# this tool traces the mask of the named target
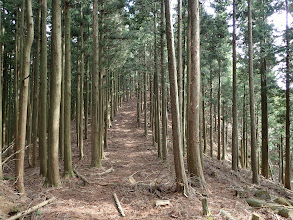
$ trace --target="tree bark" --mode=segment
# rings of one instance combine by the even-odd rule
[[[180,121],[182,122],[183,108],[182,107],[182,87],[183,89],[182,82],[182,0],[178,0],[178,13],[177,11],[178,16],[177,23],[178,27],[177,34],[177,71],[178,89],[179,111]],[[182,135],[183,133],[183,130],[182,123],[180,123],[180,131]],[[184,138],[183,134],[182,136],[182,138]]]
[[[166,91],[166,81],[165,66],[164,41],[165,28],[164,27],[164,0],[161,0],[161,28],[160,37],[161,43],[160,41],[161,47],[161,86],[162,110],[162,156],[163,160],[167,160],[168,153],[167,134],[167,110]]]
[[[237,83],[236,62],[236,4],[236,0],[233,0],[233,38],[232,42],[233,48],[233,58],[232,56],[233,62],[233,95],[232,114],[233,121],[232,124],[232,170],[237,171],[238,169],[238,132],[237,103]]]
[[[226,117],[225,112],[225,101],[223,101],[222,108],[222,160],[225,160],[226,158],[226,148],[225,133],[225,117],[226,119],[225,115]]]
[[[91,166],[96,167],[101,167],[102,165],[101,160],[101,156],[98,143],[98,134],[99,136],[98,127],[98,94],[99,78],[98,80],[99,72],[99,46],[98,37],[99,33],[98,28],[98,0],[94,0],[93,5],[93,74],[92,95],[92,127],[91,142],[92,140],[91,149],[92,154],[91,161]],[[115,93],[117,97],[117,92],[115,89]]]
[[[288,19],[289,13],[288,0],[285,0],[286,12],[286,139],[286,148],[286,156],[285,177],[285,186],[287,189],[291,189],[291,174],[290,155],[290,62],[289,64],[290,59],[289,34],[289,30]]]
[[[205,90],[202,84],[202,119],[203,135],[203,153],[206,153],[207,147],[206,129],[206,122],[205,107]]]
[[[36,49],[35,66],[34,77],[34,84],[33,103],[33,108],[32,121],[32,125],[33,141],[32,139],[33,145],[33,159],[32,163],[34,167],[36,166],[37,162],[37,158],[38,154],[37,149],[38,126],[38,103],[39,95],[38,91],[39,81],[39,62],[40,42],[40,33],[41,13],[41,4],[42,4],[41,0],[39,0],[38,7],[37,21],[36,28],[37,26],[36,35],[36,42],[37,46]]]
[[[40,174],[44,176],[46,176],[47,172],[47,38],[46,34],[47,16],[47,0],[42,0],[42,11],[41,26],[42,24],[41,31],[42,31],[41,35],[41,62],[40,87],[40,91],[39,112],[39,141],[40,163]]]
[[[61,0],[52,0],[52,42],[51,47],[52,59],[51,63],[50,92],[50,101],[49,116],[48,131],[49,135],[48,156],[48,163],[47,184],[50,186],[60,186],[61,184],[60,176],[59,171],[59,162],[58,158],[59,136],[60,114],[61,92],[62,63],[61,60],[62,56],[61,29]]]
[[[218,120],[217,118],[218,122],[218,126],[217,124],[218,130],[217,130],[218,132],[217,137],[218,150],[217,159],[220,160],[221,158],[221,62],[219,59],[218,64],[219,68],[218,81]]]
[[[1,50],[0,52],[0,182],[3,178],[2,161],[2,124],[3,120],[2,115],[2,99],[3,82],[2,61],[2,52]],[[1,32],[2,26],[2,9],[0,8],[0,42],[0,47],[2,51],[2,31]]]
[[[71,24],[70,5],[70,1],[66,1],[65,4],[64,16],[65,30],[64,29],[65,35],[65,70],[64,75],[65,73],[64,80],[65,78],[64,85],[64,176],[67,177],[71,177],[75,174],[73,174],[72,163],[72,155],[71,148],[72,150],[71,141]]]
[[[87,139],[88,135],[88,122],[89,110],[88,112],[89,108],[89,83],[90,79],[89,70],[90,66],[89,68],[89,58],[87,58],[86,70],[85,83],[85,88],[86,92],[84,108],[85,116],[85,139]]]
[[[144,75],[144,134],[147,138],[148,134],[148,130],[147,113],[147,105],[148,107],[147,102],[147,72],[146,67],[147,69],[146,64],[147,66],[146,61],[146,44],[144,47],[144,68],[145,66]],[[130,92],[131,94],[131,91]]]
[[[251,128],[251,163],[253,176],[252,179],[253,183],[258,184],[259,184],[258,172],[257,161],[257,151],[256,136],[255,107],[254,89],[253,68],[253,52],[252,31],[252,19],[251,4],[251,0],[248,0],[248,35],[249,43],[248,48],[249,46],[249,83],[250,103],[250,108]]]
[[[191,54],[190,79],[190,95],[189,116],[188,120],[189,124],[189,131],[188,147],[189,161],[187,161],[189,171],[191,176],[196,176],[199,180],[202,185],[205,186],[205,180],[202,167],[200,156],[200,151],[199,146],[200,140],[199,131],[200,101],[200,33],[199,6],[199,1],[189,0],[190,14],[191,36],[190,40],[191,44],[190,50]]]
[[[174,41],[172,25],[170,11],[170,0],[165,0],[165,6],[166,28],[166,35],[168,54],[168,65],[170,85],[171,110],[172,122],[173,146],[173,152],[174,156],[176,177],[177,189],[178,192],[184,192],[188,194],[188,184],[187,177],[185,172],[184,165],[182,150],[182,141],[179,124],[180,124],[179,112],[178,93],[176,70],[175,54]]]
[[[21,79],[20,105],[19,126],[19,135],[16,148],[16,152],[18,152],[16,155],[16,186],[18,190],[21,194],[25,194],[24,181],[24,165],[25,143],[27,114],[28,94],[29,90],[28,86],[29,84],[30,66],[30,62],[31,48],[34,36],[33,16],[32,11],[32,4],[31,0],[26,0],[26,10],[24,11],[26,14],[27,34],[24,41],[23,56],[22,70]]]
[[[84,111],[83,98],[84,72],[84,53],[85,55],[84,46],[84,29],[83,12],[82,3],[81,5],[81,28],[81,57],[80,70],[81,68],[80,75],[80,97],[79,122],[79,159],[81,159],[84,157],[83,148],[83,124],[84,126],[83,119]]]
[[[210,157],[213,157],[213,109],[212,111],[213,105],[213,87],[212,74],[211,65],[210,68]]]
[[[99,87],[98,114],[98,126],[99,128],[98,133],[99,131],[98,140],[98,144],[100,152],[100,156],[102,160],[104,157],[104,147],[103,143],[104,129],[104,78],[103,80],[105,73],[104,60],[104,40],[105,36],[104,23],[104,13],[105,15],[104,6],[104,0],[100,0],[100,9],[101,7],[100,16],[100,26],[101,28],[99,34],[100,38],[99,57]],[[120,90],[120,85],[118,90],[119,92]],[[119,99],[120,101],[120,96]]]
[[[155,130],[156,136],[155,134],[156,140],[158,147],[158,157],[161,158],[162,158],[161,140],[160,127],[160,108],[159,89],[158,64],[157,45],[157,14],[156,9],[157,11],[156,4],[155,3],[154,14],[154,63],[155,67],[154,76],[154,91],[155,101],[154,99],[155,107]]]

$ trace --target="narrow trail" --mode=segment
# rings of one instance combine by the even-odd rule
[[[89,128],[88,140],[84,140],[84,149],[85,157],[80,161],[78,160],[79,156],[78,149],[76,145],[76,136],[74,126],[72,126],[73,158],[73,165],[78,172],[89,180],[90,184],[86,184],[81,180],[77,178],[69,179],[63,181],[63,187],[59,189],[47,189],[47,193],[54,195],[57,199],[56,203],[43,209],[42,215],[35,219],[39,219],[80,219],[116,219],[120,218],[113,199],[113,193],[116,193],[126,214],[126,219],[157,219],[162,218],[162,211],[154,206],[155,200],[160,198],[165,199],[169,199],[161,194],[163,188],[155,190],[149,185],[164,184],[172,184],[174,181],[172,171],[161,160],[157,158],[157,152],[152,143],[151,135],[144,137],[143,120],[141,128],[137,128],[136,117],[136,103],[134,99],[122,105],[113,121],[108,134],[108,148],[105,152],[105,158],[102,163],[103,168],[93,168],[90,166],[91,160],[91,141],[90,143],[91,132]],[[102,175],[98,175],[112,168],[112,172]],[[138,185],[136,187],[131,184],[131,181],[135,181]],[[164,194],[168,193],[169,188],[165,187]],[[37,190],[37,186],[29,189],[33,191]]]

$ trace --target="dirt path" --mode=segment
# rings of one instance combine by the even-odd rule
[[[90,167],[91,157],[91,145],[90,140],[91,134],[89,129],[89,139],[84,140],[85,157],[82,161],[78,160],[79,154],[76,142],[75,128],[72,124],[72,131],[73,163],[76,170],[89,180],[90,184],[85,184],[80,178],[62,179],[63,184],[61,188],[43,188],[44,178],[39,177],[39,168],[26,168],[25,185],[28,196],[22,200],[28,206],[34,205],[54,195],[57,199],[54,203],[39,210],[32,215],[30,219],[118,219],[122,218],[116,208],[113,197],[113,192],[117,194],[126,215],[125,219],[206,219],[202,216],[201,205],[202,192],[207,196],[210,210],[215,219],[224,219],[219,214],[221,209],[230,212],[235,219],[250,219],[253,211],[246,203],[245,199],[235,197],[235,188],[250,188],[255,187],[250,182],[250,171],[244,170],[237,173],[231,171],[229,161],[221,162],[205,156],[205,174],[208,190],[204,192],[195,187],[191,187],[191,195],[187,198],[175,192],[174,166],[171,145],[169,147],[168,164],[157,158],[157,152],[152,143],[152,136],[144,137],[143,122],[141,128],[137,128],[136,119],[136,100],[131,100],[127,103],[123,103],[109,130],[109,146],[105,153],[105,157],[102,168],[94,168]],[[257,210],[263,219],[282,219],[268,210]],[[263,187],[272,192],[277,192],[280,196],[280,186],[262,181]],[[170,205],[163,207],[154,207],[157,199],[170,199]],[[102,175],[98,175],[111,169],[111,172]],[[131,182],[137,183],[132,186]]]
[[[92,183],[85,185],[83,181],[77,178],[69,179],[63,181],[63,187],[59,189],[48,189],[40,191],[41,180],[37,185],[35,180],[27,182],[28,192],[29,196],[34,197],[33,192],[38,192],[38,198],[41,193],[51,194],[58,198],[56,203],[42,209],[40,216],[36,216],[36,219],[113,219],[120,218],[113,199],[113,192],[115,192],[120,200],[126,214],[126,219],[156,219],[162,217],[162,210],[169,210],[169,208],[154,208],[155,200],[159,198],[168,199],[165,195],[169,189],[170,184],[172,185],[172,172],[157,156],[156,150],[153,146],[151,136],[145,138],[144,134],[143,123],[141,128],[137,128],[136,119],[136,104],[133,100],[128,103],[124,103],[122,107],[115,118],[109,131],[108,148],[105,152],[105,157],[102,168],[92,168],[90,165],[91,159],[90,130],[89,133],[89,139],[84,141],[85,158],[81,161],[78,161],[78,150],[76,144],[76,138],[73,125],[72,139],[73,143],[73,164],[80,174],[86,177]],[[160,195],[163,189],[155,190],[147,185],[163,184],[167,185],[164,195]],[[132,187],[129,178],[139,183],[137,187]],[[98,175],[112,168],[112,172],[102,175]],[[32,175],[37,177],[37,171]]]

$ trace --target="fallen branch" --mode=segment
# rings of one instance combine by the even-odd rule
[[[90,182],[83,176],[75,169],[73,169],[74,172],[77,176],[78,177],[84,181],[85,183],[90,184]]]
[[[39,204],[28,209],[8,218],[7,220],[15,220],[25,216],[26,215],[30,214],[31,213],[48,204],[52,202],[57,198],[54,197],[50,199],[42,202],[43,203],[39,203]]]
[[[120,203],[116,194],[117,193],[113,193],[114,199],[117,207],[122,217],[125,217],[125,214]]]

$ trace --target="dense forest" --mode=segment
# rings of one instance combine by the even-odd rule
[[[292,86],[293,0],[83,0],[0,0],[0,191],[0,198],[6,205],[0,206],[0,218],[17,219],[24,216],[35,219],[116,219],[120,216],[137,219],[167,219],[171,218],[190,219],[222,219],[266,219],[293,218],[292,165]]]

